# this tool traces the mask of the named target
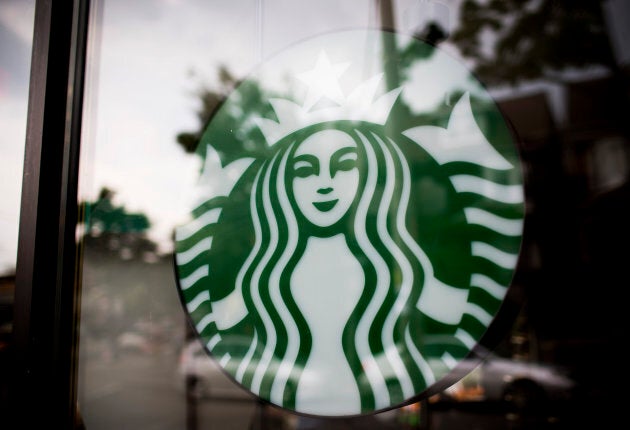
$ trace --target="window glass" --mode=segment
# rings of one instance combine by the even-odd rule
[[[0,206],[0,411],[3,407],[2,403],[6,401],[6,383],[9,373],[8,360],[11,344],[16,260],[17,256],[21,185],[24,154],[30,66],[34,15],[34,1],[9,0],[0,3],[0,131],[0,159],[2,163],[0,170],[0,195],[2,199]]]
[[[191,0],[134,1],[102,0],[92,3],[79,196],[85,215],[78,231],[83,245],[78,397],[80,418],[87,429],[138,428],[190,429],[213,428],[255,429],[360,428],[558,428],[599,421],[615,390],[614,377],[602,378],[609,354],[622,334],[620,289],[625,275],[621,269],[628,258],[628,182],[630,174],[629,134],[626,119],[629,108],[627,5],[622,1],[561,3],[552,1],[490,2],[467,0],[419,1],[332,1],[249,0],[226,2]],[[345,30],[383,28],[421,39],[450,57],[476,78],[413,67],[424,52],[400,51],[399,81],[424,82],[424,93],[406,101],[409,111],[396,111],[402,119],[421,114],[427,106],[438,106],[424,117],[427,126],[445,128],[462,91],[444,91],[444,82],[463,82],[492,97],[503,121],[497,127],[492,117],[475,112],[474,123],[488,135],[505,133],[514,138],[525,187],[523,243],[511,253],[476,245],[478,256],[493,254],[497,263],[516,266],[509,303],[519,311],[501,323],[483,360],[462,360],[463,379],[419,402],[374,415],[330,420],[294,414],[261,401],[231,380],[218,362],[208,356],[185,312],[200,301],[179,298],[175,232],[190,214],[190,195],[207,165],[197,152],[204,130],[215,118],[241,119],[245,114],[234,107],[235,88],[259,71],[258,66],[313,38]],[[445,204],[449,193],[429,179],[414,186],[419,200],[412,210],[428,216]],[[491,216],[485,226],[509,236],[517,224]],[[461,267],[443,264],[444,276],[457,282]],[[280,90],[289,88],[285,75],[270,78]],[[353,170],[354,159],[343,158],[342,174]],[[490,318],[479,305],[469,312],[479,319]],[[374,54],[374,64],[387,70],[386,60]],[[431,235],[435,243],[457,235]],[[311,175],[309,166],[294,174]],[[493,189],[514,190],[505,184]]]

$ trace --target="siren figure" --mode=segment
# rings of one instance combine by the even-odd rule
[[[471,221],[515,241],[520,237],[522,194],[520,187],[497,185],[469,170],[480,166],[497,171],[510,171],[514,168],[489,144],[474,121],[468,93],[454,106],[447,128],[422,126],[402,131],[388,125],[388,116],[402,88],[375,97],[382,74],[364,82],[345,98],[331,91],[336,106],[318,107],[314,106],[323,89],[308,93],[304,105],[285,99],[269,99],[277,119],[259,118],[258,125],[270,150],[257,160],[241,158],[223,167],[209,137],[203,179],[210,186],[192,221],[177,232],[180,287],[197,332],[225,370],[251,392],[279,406],[311,415],[344,416],[386,409],[402,403],[436,386],[473,347],[488,325],[505,292],[516,257],[466,236],[458,239],[457,255],[488,260],[472,277],[463,272],[450,278],[453,286],[440,281],[420,240],[418,221],[418,172],[422,172],[451,197],[461,191],[493,199],[491,206],[450,209],[459,225]],[[244,249],[225,254],[226,247],[217,249],[212,241],[237,242],[236,233],[246,238]],[[490,212],[498,204],[517,207],[515,219],[504,219]],[[442,173],[444,164],[466,168],[468,173]],[[320,56],[320,62],[337,76],[339,72]],[[227,209],[219,205],[228,201],[235,203]],[[413,152],[413,169],[406,157]],[[231,225],[230,215],[239,216]]]
[[[308,413],[356,414],[364,410],[379,409],[404,400],[423,390],[435,377],[409,334],[409,319],[416,309],[426,274],[432,273],[429,260],[407,230],[406,215],[410,192],[410,171],[403,153],[380,125],[350,121],[337,121],[310,126],[289,135],[275,145],[277,151],[258,171],[251,194],[251,210],[256,242],[237,279],[237,288],[242,291],[247,310],[256,328],[256,339],[236,375],[237,379],[281,404],[294,404],[297,410]]]

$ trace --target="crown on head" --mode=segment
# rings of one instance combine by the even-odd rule
[[[272,107],[279,121],[263,118],[257,118],[256,122],[270,147],[286,136],[306,126],[334,120],[346,120],[365,121],[384,125],[388,118],[393,105],[401,92],[402,88],[398,88],[377,97],[377,90],[384,73],[378,74],[359,84],[348,96],[344,96],[339,84],[338,78],[342,75],[349,63],[331,64],[325,52],[321,52],[315,68],[297,76],[301,80],[307,85],[308,89],[303,105],[286,99],[274,98],[269,100]],[[322,98],[327,98],[336,105],[312,109]]]

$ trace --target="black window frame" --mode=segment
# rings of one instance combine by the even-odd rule
[[[9,421],[16,428],[80,428],[76,407],[78,326],[80,303],[80,245],[76,239],[77,222],[80,218],[77,191],[88,23],[90,0],[55,1],[51,0],[36,0],[35,11],[21,203],[14,308],[12,374],[9,396]]]

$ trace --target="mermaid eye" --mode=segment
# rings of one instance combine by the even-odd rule
[[[357,155],[356,148],[350,147],[345,147],[335,152],[331,158],[331,173],[333,177],[337,172],[342,171],[349,171],[355,168],[357,164]]]
[[[296,157],[293,166],[293,172],[296,177],[305,178],[313,175],[317,175],[319,170],[319,164],[317,158],[311,155],[303,155]]]

